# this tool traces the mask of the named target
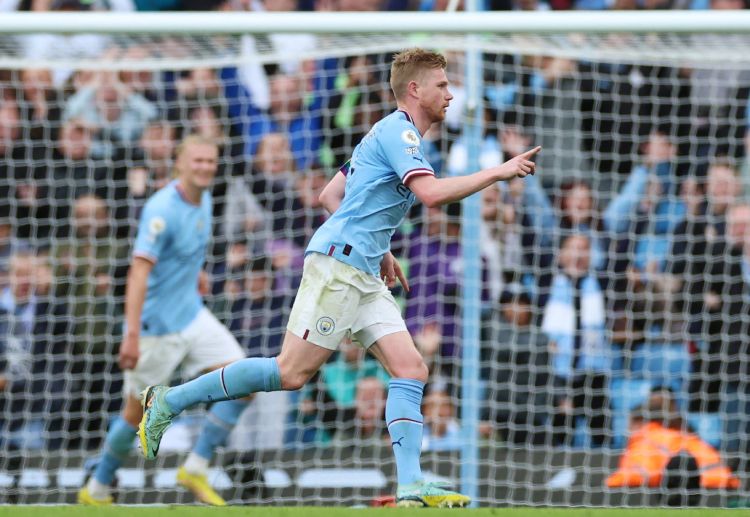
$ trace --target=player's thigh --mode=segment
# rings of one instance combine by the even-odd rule
[[[241,359],[245,358],[245,354],[238,342],[231,333],[208,309],[204,307],[189,326],[184,330],[180,334],[186,345],[188,351],[182,364],[183,373],[188,377],[193,377],[203,372],[210,371]]]
[[[357,271],[333,258],[316,253],[306,256],[302,279],[289,318],[287,330],[302,340],[333,351],[337,349],[341,341],[350,334],[361,299],[361,293],[356,284]]]
[[[281,352],[277,358],[283,390],[295,390],[301,388],[321,367],[335,351],[310,342],[287,330],[283,343]]]
[[[407,330],[400,308],[390,292],[379,279],[373,279],[376,283],[372,289],[362,297],[362,302],[356,310],[355,320],[351,329],[354,340],[367,349],[383,337],[398,332],[406,332]]]
[[[163,384],[168,384],[174,373],[188,352],[178,334],[171,334],[163,336],[142,336],[139,340],[139,359],[134,369],[124,371],[124,395],[138,398],[141,392],[150,385]]]

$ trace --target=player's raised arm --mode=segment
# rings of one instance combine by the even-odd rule
[[[433,207],[460,200],[485,188],[498,181],[508,180],[517,177],[524,177],[529,174],[535,174],[534,156],[542,149],[540,145],[495,167],[488,168],[469,175],[445,178],[436,178],[433,174],[415,176],[408,182],[407,186],[427,207]]]

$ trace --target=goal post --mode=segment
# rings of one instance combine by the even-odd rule
[[[196,130],[217,139],[221,148],[213,242],[207,264],[214,286],[206,302],[252,355],[276,354],[299,279],[304,245],[325,216],[315,195],[378,118],[396,108],[387,83],[391,55],[417,45],[445,52],[455,97],[444,124],[425,135],[425,156],[440,175],[457,175],[502,162],[507,156],[542,144],[536,176],[488,191],[462,207],[414,210],[393,241],[415,290],[397,293],[407,324],[433,372],[424,398],[427,424],[423,460],[428,477],[466,487],[480,506],[518,505],[633,506],[669,504],[659,483],[615,486],[612,478],[632,430],[658,412],[654,399],[667,400],[662,411],[716,449],[741,486],[680,485],[672,490],[680,505],[726,506],[747,498],[750,394],[745,330],[750,329],[750,285],[729,211],[748,202],[750,171],[746,160],[750,71],[750,11],[514,12],[398,13],[4,13],[0,18],[0,189],[5,197],[0,217],[9,232],[0,288],[12,294],[19,258],[34,263],[36,306],[49,312],[28,318],[26,335],[0,336],[0,375],[13,390],[0,411],[0,453],[14,459],[0,464],[0,486],[19,502],[72,503],[87,459],[95,455],[119,406],[121,376],[114,356],[121,335],[124,275],[133,234],[145,198],[169,180],[172,150],[180,135]],[[220,455],[212,478],[230,501],[269,504],[364,504],[393,491],[394,467],[382,426],[371,414],[383,405],[385,373],[347,348],[302,392],[258,398]],[[199,429],[203,408],[180,420],[159,462],[146,466],[134,455],[119,478],[122,503],[190,503],[174,484],[174,471]],[[566,280],[565,249],[581,238],[587,261],[580,285]],[[704,297],[713,288],[720,301],[704,306]],[[529,321],[506,310],[530,310]],[[44,343],[40,356],[33,357],[33,342]],[[41,385],[45,404],[33,403]],[[715,328],[701,320],[728,322]]]

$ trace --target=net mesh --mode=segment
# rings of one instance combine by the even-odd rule
[[[215,139],[221,147],[220,169],[214,189],[214,238],[206,265],[212,282],[205,302],[251,355],[276,355],[299,280],[305,244],[326,216],[316,196],[374,122],[396,107],[387,83],[391,53],[409,46],[439,43],[447,55],[454,99],[444,124],[425,135],[425,156],[441,176],[463,174],[467,170],[465,49],[481,48],[485,121],[478,159],[484,168],[540,144],[537,176],[491,187],[482,194],[481,249],[462,250],[460,207],[416,208],[394,237],[393,248],[413,286],[410,294],[394,288],[410,331],[432,370],[425,397],[424,469],[431,479],[459,480],[460,458],[462,256],[479,252],[482,258],[480,505],[565,505],[728,504],[745,496],[748,443],[748,344],[750,313],[750,214],[745,156],[750,45],[748,35],[483,35],[469,43],[465,36],[386,35],[326,36],[268,34],[255,36],[158,37],[82,35],[0,37],[0,245],[2,292],[0,296],[0,449],[0,502],[71,502],[123,401],[116,353],[121,339],[124,285],[135,228],[145,200],[169,180],[176,141],[194,131]],[[382,419],[387,374],[355,346],[347,344],[300,393],[259,394],[216,459],[210,479],[231,502],[271,504],[364,504],[393,491],[394,466]],[[183,415],[165,437],[158,461],[146,465],[134,454],[118,475],[117,501],[124,503],[193,502],[175,487],[175,470],[199,432],[203,408]],[[677,463],[650,465],[652,478],[612,477],[627,446],[653,426],[693,432],[717,451],[690,449],[677,431],[667,436]],[[636,449],[626,458],[657,457],[651,449]],[[723,479],[715,464],[731,466],[736,478]],[[688,449],[698,466],[676,454]]]

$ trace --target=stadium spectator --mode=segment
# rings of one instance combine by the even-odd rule
[[[19,250],[28,249],[28,244],[24,241],[16,240],[13,222],[9,216],[10,210],[7,205],[0,204],[0,289],[4,289],[8,285],[9,263],[14,251]]]
[[[255,257],[242,266],[244,270],[240,271],[239,280],[234,280],[240,285],[236,287],[229,286],[229,290],[234,290],[230,311],[231,317],[228,327],[245,350],[248,357],[268,357],[277,355],[280,351],[284,325],[289,305],[284,297],[277,294],[274,290],[274,271],[270,260],[266,257]],[[230,271],[230,276],[238,276],[236,272]]]
[[[325,220],[328,214],[322,206],[319,197],[327,181],[326,175],[318,169],[312,169],[293,178],[293,191],[284,190],[283,196],[275,196],[272,212],[274,216],[273,223],[273,237],[267,244],[267,252],[271,257],[276,273],[276,290],[287,293],[298,286],[301,275],[304,257],[304,244]]]
[[[592,272],[591,263],[590,243],[587,236],[573,233],[562,241],[559,254],[559,268],[552,281],[549,299],[544,309],[542,328],[550,340],[549,346],[552,357],[552,367],[558,388],[556,411],[552,424],[553,439],[560,444],[572,445],[579,416],[588,420],[592,444],[599,446],[607,444],[609,434],[609,403],[607,393],[608,382],[620,358],[615,355],[605,331],[607,314],[604,293],[599,280]]]
[[[35,147],[46,146],[53,139],[54,131],[59,128],[61,116],[61,107],[64,103],[63,97],[60,91],[52,85],[52,72],[47,69],[26,68],[20,72],[21,91],[18,102],[22,120],[22,137],[26,145],[30,144]]]
[[[459,294],[462,273],[461,264],[460,227],[461,207],[459,203],[452,203],[444,207],[427,209],[425,222],[409,237],[408,252],[410,291],[407,296],[405,315],[407,327],[413,335],[414,339],[433,375],[440,373],[452,381],[456,358],[460,356],[460,342],[461,336]]]
[[[114,72],[97,72],[81,85],[76,93],[68,99],[63,114],[64,120],[77,119],[85,121],[94,132],[90,155],[96,158],[112,158],[115,154],[119,145],[131,146],[138,141],[147,123],[157,116],[157,108],[140,94],[133,92]]]
[[[692,297],[694,315],[695,307],[700,307],[699,340],[693,361],[691,382],[688,390],[690,395],[690,411],[718,412],[721,407],[721,402],[726,393],[747,390],[748,358],[750,351],[750,305],[747,295],[750,291],[750,279],[748,275],[748,260],[750,248],[750,204],[736,204],[727,211],[726,239],[717,239],[709,245],[706,255],[705,269],[696,273],[700,275],[693,284]]]
[[[352,151],[373,124],[383,116],[387,97],[374,67],[372,58],[368,56],[353,56],[345,59],[335,82],[335,89],[326,100],[324,104],[323,130],[325,135],[324,152],[331,157],[322,160],[327,166],[339,166],[350,158]]]
[[[220,159],[217,172],[212,191],[214,201],[213,212],[213,234],[215,238],[213,244],[214,254],[222,254],[228,241],[231,242],[233,234],[227,234],[221,232],[226,206],[226,201],[229,195],[229,184],[233,178],[240,177],[250,174],[250,165],[242,155],[242,142],[234,138],[233,126],[225,118],[226,108],[223,97],[216,99],[215,103],[210,102],[206,103],[199,102],[193,107],[188,110],[186,120],[181,121],[186,130],[186,134],[193,133],[215,142],[218,147]]]
[[[46,293],[49,274],[43,270],[46,266],[43,259],[28,251],[19,251],[12,255],[9,262],[8,284],[0,292],[0,430],[0,451],[14,447],[23,448],[58,447],[61,441],[61,421],[66,404],[68,388],[64,383],[65,363],[67,356],[67,325],[64,306]]]
[[[716,489],[737,489],[741,483],[726,465],[717,451],[690,430],[680,415],[678,406],[671,391],[657,387],[653,389],[647,401],[632,413],[630,419],[630,437],[617,469],[604,481],[608,488],[633,487],[661,488],[662,504],[670,506],[697,506],[700,502],[700,494],[696,491],[701,488]]]
[[[679,195],[679,180],[676,159],[676,147],[665,132],[657,130],[652,132],[644,148],[643,163],[634,169],[617,196],[612,199],[603,214],[604,226],[612,243],[609,249],[608,280],[607,288],[610,293],[611,323],[618,345],[624,348],[627,356],[646,340],[658,343],[666,342],[664,332],[671,332],[664,325],[665,293],[670,291],[655,281],[667,268],[672,233],[687,214],[687,205]]]
[[[381,389],[387,384],[389,377],[380,365],[349,340],[344,340],[335,359],[324,365],[315,379],[303,389],[299,411],[305,422],[312,421],[317,433],[316,440],[325,442],[331,439],[338,431],[345,428],[344,435],[349,434],[352,430],[351,424],[357,411],[359,384],[366,379],[375,379],[381,384]],[[361,400],[366,394],[377,395],[377,390],[371,382],[360,395]],[[368,408],[362,413],[369,413]]]
[[[140,96],[150,102],[155,103],[159,102],[162,92],[159,87],[157,79],[159,76],[153,71],[146,69],[124,69],[119,72],[119,79],[125,87],[132,93]],[[151,50],[145,45],[132,45],[122,50],[121,55],[117,59],[122,62],[131,63],[139,63],[152,57]]]
[[[744,151],[743,140],[746,128],[748,101],[750,97],[750,71],[741,67],[706,67],[696,66],[684,70],[690,85],[690,114],[692,124],[690,138],[691,157],[701,158],[725,155],[735,159],[740,158]],[[739,40],[728,41],[728,38],[735,39],[736,35],[721,37],[714,34],[692,34],[690,44],[705,48],[720,43],[739,44]],[[746,2],[732,0],[711,0],[711,10],[732,9],[736,7],[746,8]]]
[[[27,148],[22,139],[21,117],[16,101],[9,95],[0,95],[0,210],[8,222],[12,222],[11,234],[22,239],[37,237],[32,218],[38,217],[43,223],[48,216],[48,210],[39,203],[39,196],[43,194],[41,184],[34,174],[40,171],[31,166],[26,158]]]
[[[686,217],[674,230],[671,237],[671,247],[664,275],[652,275],[653,279],[667,284],[667,290],[676,296],[678,302],[671,314],[678,316],[687,323],[687,328],[682,329],[689,340],[699,342],[703,339],[702,328],[703,313],[702,298],[702,282],[704,274],[711,267],[709,251],[716,242],[723,241],[726,236],[726,215],[729,207],[735,203],[741,191],[741,187],[737,170],[728,162],[715,159],[708,169],[705,185],[697,178],[689,178],[682,183],[682,195],[686,210]]]
[[[613,239],[618,239],[617,250],[618,257],[625,257],[629,264],[613,266],[615,272],[623,271],[626,265],[630,265],[642,272],[649,270],[663,271],[663,262],[667,253],[669,244],[669,235],[685,216],[686,207],[678,195],[678,180],[675,162],[676,148],[668,135],[660,131],[653,131],[645,147],[643,163],[634,169],[616,197],[610,202],[604,213],[604,226]]]
[[[542,330],[535,324],[531,299],[518,284],[513,284],[498,298],[499,310],[492,313],[485,327],[484,347],[482,352],[483,368],[482,378],[487,381],[486,396],[488,403],[481,418],[489,424],[488,431],[495,430],[501,439],[514,444],[539,444],[545,441],[544,427],[550,415],[549,408],[553,405],[550,369],[549,340]]]
[[[300,49],[314,50],[317,46],[317,36],[307,33],[272,33],[263,35],[243,35],[240,40],[240,52],[250,58],[236,68],[222,70],[222,77],[228,89],[243,97],[247,94],[248,110],[246,116],[259,117],[269,109],[271,100],[269,77],[279,72],[290,74],[307,74],[307,68],[314,62],[302,61],[296,57]],[[285,12],[297,10],[299,2],[292,0],[252,0],[254,1],[226,2],[223,8],[230,11],[242,11],[249,10],[258,11]],[[261,56],[271,52],[285,57],[275,63],[264,63],[259,59],[253,59],[253,56]],[[233,116],[238,116],[241,108],[236,105],[236,111],[232,111]]]
[[[69,407],[72,417],[69,424],[70,438],[79,437],[77,444],[86,447],[97,445],[97,441],[89,442],[85,437],[96,434],[103,424],[103,416],[119,407],[120,398],[109,395],[119,391],[119,379],[110,358],[121,330],[122,301],[127,266],[128,244],[114,237],[109,212],[104,200],[92,194],[83,194],[74,201],[71,216],[71,233],[67,237],[55,240],[51,255],[51,262],[56,299],[64,300],[68,311],[67,331],[73,342],[68,366],[76,379],[69,388],[73,397]]]
[[[343,422],[353,424],[347,429],[342,429],[335,437],[345,443],[368,441],[378,444],[387,436],[384,418],[384,414],[386,402],[386,384],[377,377],[364,377],[358,381],[356,385],[354,414],[353,419],[348,419]]]
[[[549,281],[545,279],[551,265],[553,247],[556,241],[554,229],[560,225],[548,196],[538,179],[533,176],[528,176],[498,185],[506,219],[503,246],[503,277],[505,281],[523,281],[528,284],[537,283],[543,288]],[[503,124],[496,136],[489,133],[485,136],[480,153],[479,161],[482,166],[509,158],[528,149],[531,142],[526,130],[515,123],[521,116],[516,113],[504,113]],[[449,173],[461,175],[467,166],[467,149],[464,140],[460,138],[451,147],[448,163]],[[535,296],[536,302],[543,306],[546,295],[542,292]],[[486,116],[486,123],[491,125],[493,118],[489,110]],[[498,259],[488,259],[489,268]]]
[[[222,95],[221,83],[217,75],[215,70],[208,68],[196,68],[185,71],[175,78],[173,86],[178,99],[177,103],[179,108],[186,108],[190,110],[203,106],[216,108]]]
[[[30,62],[39,61],[63,61],[70,58],[83,58],[96,59],[102,55],[110,42],[111,37],[100,34],[82,34],[28,34],[19,36],[24,57]],[[32,0],[32,4],[37,4],[38,8],[33,10],[72,11],[87,11],[91,10],[93,2],[85,0]],[[55,87],[61,87],[73,75],[73,70],[63,67],[56,67],[53,71],[53,83]],[[47,9],[41,6],[46,3]]]
[[[512,240],[515,235],[516,228],[514,228],[515,214],[513,207],[502,202],[500,187],[493,185],[482,191],[482,206],[481,211],[482,223],[480,227],[480,236],[481,256],[487,268],[487,285],[490,301],[498,300],[502,291],[505,282],[504,273],[507,264],[513,263],[514,259],[512,252],[514,248]]]
[[[223,223],[223,232],[227,237],[231,245],[240,242],[246,245],[251,254],[259,254],[266,251],[266,242],[270,235],[271,223],[271,216],[263,207],[254,193],[252,182],[243,177],[231,178],[227,192],[225,217]]]
[[[70,217],[73,201],[82,194],[93,193],[104,199],[108,203],[117,202],[118,185],[117,180],[125,176],[124,170],[105,160],[97,159],[92,156],[93,139],[91,126],[82,119],[73,118],[65,121],[58,136],[57,144],[53,150],[50,162],[39,162],[36,175],[40,177],[39,186],[29,191],[27,203],[31,207],[36,206],[36,213],[32,215],[37,232],[37,238],[54,237],[64,237],[69,233]],[[43,219],[45,213],[50,214]]]
[[[283,133],[268,133],[262,137],[252,164],[252,173],[231,178],[226,200],[226,214],[223,227],[230,239],[247,241],[252,254],[261,254],[267,251],[267,242],[272,236],[272,232],[279,232],[285,227],[284,220],[288,215],[284,210],[291,208],[292,190],[294,183],[293,162],[288,140]]]
[[[456,416],[456,409],[451,396],[448,392],[446,383],[436,381],[426,387],[426,394],[422,403],[422,412],[424,416],[424,427],[422,445],[422,451],[441,451],[458,450],[462,447],[463,439],[459,422]]]
[[[290,74],[278,73],[270,78],[270,98],[268,112],[250,113],[244,133],[247,140],[245,150],[245,156],[254,156],[262,137],[269,132],[282,132],[288,139],[297,170],[305,170],[316,161],[321,142],[321,122],[319,101],[314,95],[311,101],[306,95],[303,78],[300,74]]]
[[[115,333],[114,326],[122,309],[120,304],[124,293],[124,280],[127,269],[128,244],[113,238],[108,210],[104,200],[92,194],[83,194],[75,200],[71,216],[72,233],[65,238],[56,240],[52,254],[53,273],[55,278],[56,296],[65,299],[73,317],[71,322],[73,335],[79,352],[99,354],[105,351],[110,352],[111,343],[108,338]]]
[[[691,89],[683,67],[675,67],[601,62],[582,60],[577,63],[578,75],[581,79],[575,87],[580,93],[581,103],[575,108],[581,117],[581,125],[575,129],[583,132],[582,150],[593,170],[603,173],[605,179],[609,173],[628,175],[638,164],[637,158],[642,146],[642,139],[654,131],[658,131],[663,121],[670,121],[675,125],[671,130],[676,137],[683,137],[689,135],[692,110],[690,102]],[[679,157],[696,156],[696,150],[688,144],[679,146]],[[612,42],[619,47],[632,44],[627,40]],[[632,117],[621,117],[623,113],[639,114]]]

